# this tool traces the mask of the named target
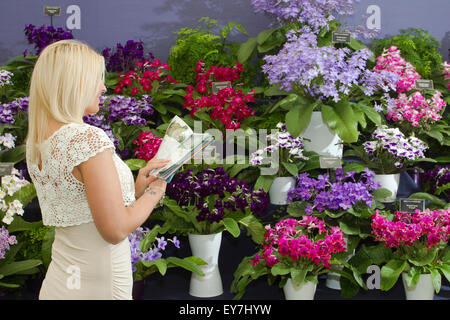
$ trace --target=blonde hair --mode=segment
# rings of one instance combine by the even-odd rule
[[[88,45],[77,40],[62,40],[51,44],[42,51],[37,60],[31,77],[28,113],[28,132],[26,140],[26,146],[30,151],[28,160],[39,165],[40,159],[40,145],[47,138],[48,122],[50,118],[63,123],[83,123],[83,117],[85,110],[97,95],[98,89],[105,77],[105,62],[103,56],[99,54]]]

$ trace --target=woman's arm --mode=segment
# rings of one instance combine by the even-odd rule
[[[90,207],[94,222],[99,232],[106,241],[113,244],[117,244],[126,238],[133,231],[144,223],[162,197],[164,193],[166,185],[165,181],[158,179],[150,184],[150,189],[135,201],[133,205],[125,207],[123,200],[119,177],[116,168],[114,164],[111,150],[105,150],[83,162],[78,166],[85,186],[87,198]],[[161,162],[160,167],[166,166],[166,162]]]

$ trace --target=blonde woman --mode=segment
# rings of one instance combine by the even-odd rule
[[[105,70],[104,58],[84,43],[74,40],[64,40],[52,44],[45,48],[38,58],[31,79],[29,105],[29,129],[27,139],[26,158],[29,172],[36,189],[44,225],[55,226],[55,237],[52,248],[52,258],[39,295],[39,299],[132,299],[132,282],[131,256],[128,235],[144,223],[165,192],[166,182],[148,175],[151,169],[164,167],[168,161],[157,160],[151,161],[140,171],[135,182],[129,167],[117,156],[113,144],[104,131],[82,122],[83,115],[96,113],[99,109],[99,98],[106,90],[103,82]]]

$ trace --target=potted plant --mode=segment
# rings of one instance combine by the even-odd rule
[[[168,268],[179,267],[183,268],[196,274],[201,277],[205,275],[199,266],[206,263],[199,258],[194,256],[188,257],[182,259],[174,256],[163,258],[163,253],[169,241],[177,248],[180,248],[180,242],[175,235],[172,239],[166,239],[164,236],[158,237],[158,235],[163,234],[167,231],[161,228],[158,224],[151,229],[144,227],[140,227],[133,232],[128,236],[131,252],[131,259],[134,283],[133,288],[133,299],[138,300],[142,300],[144,295],[145,281],[150,275],[158,271],[164,277]]]
[[[168,185],[163,210],[151,216],[164,222],[163,227],[173,233],[187,234],[193,255],[202,258],[208,264],[202,267],[205,277],[199,277],[194,273],[191,278],[190,294],[199,297],[208,297],[217,296],[223,293],[222,283],[218,266],[218,258],[223,230],[229,231],[235,238],[240,235],[240,225],[247,228],[247,231],[255,242],[262,241],[264,230],[257,217],[264,215],[268,204],[266,193],[262,190],[255,191],[246,183],[227,176],[222,167],[216,169],[208,168],[194,174],[193,170],[178,173]]]
[[[305,162],[297,160],[310,160],[303,153],[303,139],[300,137],[295,138],[287,132],[286,124],[278,123],[276,133],[272,132],[267,138],[269,144],[264,148],[252,153],[250,161],[252,165],[260,168],[261,174],[254,185],[256,189],[262,188],[269,191],[270,203],[278,205],[287,205],[287,193],[295,184],[295,178],[298,174],[299,170],[305,166]],[[265,166],[270,163],[269,167]]]
[[[374,180],[380,183],[382,187],[388,189],[391,193],[391,195],[379,201],[388,203],[395,201],[400,179],[400,172],[414,166],[418,161],[426,161],[435,162],[434,160],[426,158],[424,153],[429,148],[423,141],[413,136],[407,137],[397,128],[390,128],[384,125],[375,129],[372,135],[373,140],[364,142],[361,146],[349,145],[355,153],[364,163],[364,165],[375,172]]]
[[[267,274],[273,284],[274,278],[279,276],[281,280],[279,286],[283,288],[287,300],[313,300],[317,283],[317,276],[330,271],[333,254],[345,251],[345,242],[342,230],[338,227],[327,228],[326,223],[313,216],[303,216],[302,219],[283,219],[273,227],[266,225],[265,238],[260,250],[253,256],[244,258],[234,275],[231,291],[237,293],[235,298],[240,299],[245,293],[246,286],[252,281]]]
[[[407,300],[433,300],[434,291],[439,292],[441,284],[441,273],[450,281],[450,251],[447,243],[449,238],[450,224],[450,210],[433,210],[427,209],[423,211],[417,210],[413,214],[401,212],[397,212],[393,215],[377,213],[372,217],[372,232],[375,236],[375,240],[385,243],[385,247],[392,249],[392,258],[381,268],[381,290],[389,290],[395,284],[401,273],[405,290]]]
[[[352,257],[354,251],[361,239],[367,238],[371,233],[370,218],[374,213],[376,208],[384,207],[376,201],[384,198],[386,190],[381,189],[379,184],[374,181],[374,173],[367,168],[359,174],[355,171],[345,171],[337,168],[334,172],[320,174],[317,178],[311,177],[309,173],[298,174],[296,185],[288,191],[288,206],[287,211],[291,216],[296,217],[308,215],[317,217],[324,221],[330,226],[339,226],[343,232],[347,244],[346,249],[346,254],[339,254],[340,262],[345,262]],[[327,286],[334,289],[341,289],[339,274],[329,272],[327,279]]]

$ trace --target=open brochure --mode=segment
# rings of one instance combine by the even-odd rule
[[[209,134],[205,133],[205,134],[194,133],[192,129],[179,117],[175,116],[171,121],[166,131],[165,135],[156,155],[155,158],[158,159],[170,160],[170,162],[163,168],[153,170],[149,173],[169,182],[170,182],[177,170],[184,164],[188,162],[214,141],[213,137]]]

